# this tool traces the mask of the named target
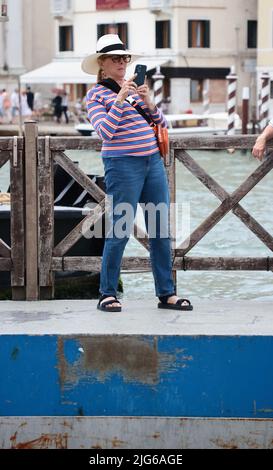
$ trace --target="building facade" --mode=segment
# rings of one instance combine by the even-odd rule
[[[270,115],[273,116],[273,0],[258,0],[258,20],[259,24],[258,33],[257,66],[257,86],[259,90],[261,86],[260,76],[264,72],[269,73],[270,77],[269,105]]]
[[[235,67],[238,78],[238,100],[240,99],[242,87],[250,86],[253,105],[256,101],[256,90],[257,0],[179,0],[57,0],[51,4],[55,6],[55,43],[58,57],[76,56],[81,57],[94,50],[98,36],[111,32],[117,32],[127,44],[129,48],[141,53],[152,62],[158,62],[165,77],[164,86],[165,97],[171,96],[171,112],[182,112],[190,108],[196,111],[202,107],[202,91],[205,80],[209,80],[209,94],[212,107],[222,109],[226,100],[226,83],[225,78],[231,67]],[[150,70],[151,76],[155,70]]]
[[[4,23],[0,23],[0,87],[11,89],[17,86],[18,76],[28,70],[34,69],[52,60],[55,54],[54,31],[54,20],[51,14],[50,7],[50,0],[7,0],[9,21]]]
[[[15,78],[20,73],[34,69],[54,60],[70,62],[78,60],[77,67],[84,56],[95,50],[97,38],[104,33],[118,33],[129,48],[143,55],[148,65],[148,76],[151,78],[155,71],[155,65],[159,64],[164,75],[164,98],[171,97],[169,112],[180,113],[190,109],[198,112],[202,110],[202,95],[204,84],[208,84],[211,111],[224,110],[226,101],[226,76],[233,66],[238,76],[238,104],[240,103],[242,87],[249,86],[253,107],[256,103],[257,10],[257,0],[159,0],[8,0],[10,22],[0,24],[0,34],[3,39],[0,43],[0,82]],[[67,81],[73,99],[85,95],[86,85],[81,79],[69,82],[69,75]],[[261,0],[260,5],[273,2]],[[56,83],[61,84],[57,78]]]

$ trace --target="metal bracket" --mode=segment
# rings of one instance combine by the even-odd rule
[[[50,165],[50,138],[51,137],[47,136],[45,138],[45,165],[48,166]]]
[[[18,137],[16,136],[14,136],[13,143],[13,154],[12,163],[14,167],[17,167],[18,161]]]

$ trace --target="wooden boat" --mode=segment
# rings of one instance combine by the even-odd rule
[[[228,126],[228,117],[227,113],[199,114],[185,113],[183,114],[164,114],[168,124],[169,134],[170,136],[178,134],[198,134],[221,135],[226,134]],[[95,130],[86,118],[85,121],[77,124],[75,128],[82,136],[91,136],[98,139],[98,137]],[[241,128],[241,120],[237,114],[235,117],[235,129],[239,131]]]
[[[55,245],[59,243],[86,215],[86,206],[89,202],[95,204],[95,200],[74,180],[60,167],[57,164],[55,168],[54,189],[55,198],[54,205],[54,241]],[[101,256],[103,251],[104,243],[104,238],[93,238],[89,239],[83,237],[67,252],[66,256]],[[0,204],[0,238],[10,246],[10,204],[6,195],[6,204]],[[7,272],[0,272],[0,290],[10,286],[10,274]],[[96,175],[88,175],[101,189],[105,190],[104,177]],[[67,277],[67,273],[57,273],[56,277]],[[82,273],[71,273],[70,276],[87,275]],[[5,202],[3,196],[1,201]]]

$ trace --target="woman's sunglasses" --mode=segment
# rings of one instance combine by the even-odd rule
[[[124,61],[126,63],[130,63],[131,59],[131,55],[114,55],[110,56],[107,57],[110,57],[113,63],[118,63],[122,61]]]

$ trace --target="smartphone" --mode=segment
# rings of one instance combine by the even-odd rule
[[[138,87],[139,86],[143,85],[145,81],[145,78],[147,67],[146,65],[138,64],[137,64],[135,68],[135,72],[133,73],[137,74],[137,75],[134,80],[135,84],[136,83]]]

